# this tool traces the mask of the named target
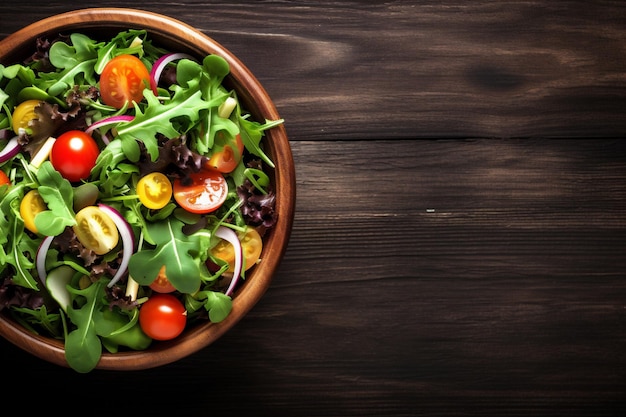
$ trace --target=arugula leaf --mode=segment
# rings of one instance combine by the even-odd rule
[[[11,210],[13,214],[10,219],[11,252],[8,255],[7,262],[15,267],[15,273],[12,279],[14,283],[23,287],[38,290],[37,282],[30,272],[34,269],[34,263],[31,259],[35,259],[38,245],[24,233],[24,224],[19,215],[19,199],[13,199],[10,204]],[[26,252],[30,256],[25,256]]]
[[[40,233],[49,236],[57,236],[68,226],[72,226],[76,224],[75,215],[73,208],[73,189],[69,181],[63,178],[59,172],[54,169],[49,161],[45,161],[40,167],[37,173],[37,178],[40,184],[38,189],[39,193],[48,206],[48,210],[38,213],[35,218],[35,224]]]
[[[206,129],[208,134],[203,137],[204,140],[198,141],[196,144],[197,151],[202,154],[208,153],[211,148],[213,148],[215,141],[215,136],[219,130],[226,130],[229,136],[235,137],[240,131],[239,127],[231,119],[220,117],[217,111],[217,107],[213,107],[209,112],[209,114],[204,121],[207,123]]]
[[[72,68],[86,61],[90,61],[98,56],[97,49],[103,45],[103,43],[98,43],[91,39],[87,36],[79,33],[72,33],[70,36],[71,45],[61,41],[54,42],[49,49],[49,55],[50,63],[56,67],[65,69]]]
[[[177,83],[184,89],[200,89],[202,96],[206,103],[205,107],[199,109],[199,113],[201,122],[200,135],[196,138],[193,146],[194,150],[201,154],[205,154],[213,147],[216,133],[221,130],[226,130],[232,137],[239,133],[239,128],[232,120],[218,116],[218,108],[231,94],[223,87],[222,82],[230,70],[228,62],[224,58],[214,55],[210,55],[204,58],[203,65],[190,60],[180,60],[177,66]]]
[[[123,145],[122,141],[116,138],[109,143],[101,152],[96,160],[96,164],[91,172],[91,176],[97,179],[98,185],[104,197],[110,197],[124,195],[128,190],[127,184],[132,174],[138,172],[138,165],[126,163],[126,156],[123,149]]]
[[[124,210],[124,216],[128,223],[136,229],[140,231],[135,235],[141,235],[141,239],[152,246],[156,243],[152,238],[147,228],[147,222],[143,214],[142,209],[142,202],[135,200],[124,200],[123,204],[126,210]]]
[[[218,113],[219,106],[231,95],[222,85],[223,80],[230,70],[228,62],[224,58],[214,55],[208,55],[203,61],[202,66],[195,62],[188,60],[181,60],[177,67],[177,81],[180,85],[189,88],[197,85],[201,90],[203,99],[207,102],[206,109],[201,109],[200,118],[201,122],[200,135],[196,138],[193,147],[199,154],[205,154],[213,147],[216,133],[220,130],[226,130],[232,137],[239,133],[239,128],[234,122],[227,118],[220,117]]]
[[[93,79],[93,64],[95,63],[95,59],[91,60],[85,61],[73,67],[68,68],[60,73],[53,73],[49,76],[42,74],[40,78],[46,82],[37,84],[38,87],[47,90],[50,95],[55,96],[61,95],[74,85],[82,84],[82,80],[77,82],[76,78],[81,74],[83,74],[86,83],[95,83],[95,79]]]
[[[273,121],[267,120],[262,124],[258,122],[248,120],[242,115],[242,111],[239,103],[236,108],[236,118],[241,130],[240,135],[245,148],[251,153],[259,157],[269,166],[274,169],[275,165],[262,149],[260,145],[262,139],[264,135],[264,131],[284,123],[284,119],[280,119]]]
[[[80,308],[69,307],[67,312],[70,319],[77,328],[68,334],[65,340],[65,356],[67,361],[71,368],[81,373],[86,373],[95,368],[102,354],[102,344],[96,332],[94,317],[100,306],[98,300],[104,296],[104,292],[105,281],[102,279],[82,290],[68,286],[68,290],[73,294],[73,297],[84,297],[85,301]]]
[[[0,104],[9,115],[5,120],[10,120],[11,110],[19,103],[19,92],[26,87],[32,86],[36,79],[34,71],[32,69],[19,64],[15,64],[7,67],[0,65],[0,87],[2,87],[2,92],[0,95]]]
[[[183,223],[175,219],[169,219],[154,223],[146,223],[148,232],[155,242],[156,246],[152,249],[142,249],[131,256],[128,267],[130,276],[141,285],[150,285],[157,276],[162,266],[164,266],[168,279],[177,290],[184,293],[193,293],[198,290],[201,282],[199,261],[196,256],[199,244],[194,236],[187,236],[182,231]]]
[[[117,128],[118,136],[122,141],[134,143],[138,140],[142,141],[153,162],[159,156],[159,147],[157,142],[156,135],[161,134],[170,139],[177,137],[197,123],[198,119],[198,109],[206,106],[199,90],[176,88],[172,99],[164,103],[160,102],[150,89],[145,89],[144,94],[147,104],[143,112],[139,105],[135,102],[135,116],[133,120]],[[175,128],[171,120],[176,119],[181,124],[180,118],[187,118],[186,127]],[[127,156],[132,162],[138,162],[139,154],[138,150]],[[128,149],[123,146],[125,154]]]
[[[1,195],[0,206],[0,244],[3,250],[0,250],[0,272],[3,272],[9,265],[13,267],[13,283],[23,287],[37,290],[38,286],[37,281],[30,272],[34,267],[33,259],[35,259],[38,243],[24,233],[24,223],[19,214],[19,206],[24,194],[25,184],[16,184],[8,188],[5,187]]]
[[[1,89],[0,90],[0,106],[1,108],[4,104],[6,100],[10,98],[11,97],[7,94]],[[1,70],[0,73],[1,75]],[[8,121],[8,118],[7,119]]]
[[[45,101],[49,102],[53,104],[57,104],[63,108],[67,108],[68,106],[67,102],[55,96],[54,96],[38,87],[30,86],[22,89],[19,93],[17,99],[18,102],[23,102],[29,100],[34,100]]]
[[[232,309],[232,298],[220,292],[212,291],[201,291],[196,298],[205,300],[204,307],[208,312],[209,318],[211,322],[216,323],[223,321],[228,316]]]
[[[74,33],[70,35],[71,45],[61,41],[54,42],[50,48],[49,53],[49,57],[51,64],[64,71],[59,72],[45,73],[38,74],[43,82],[38,83],[35,85],[49,92],[53,97],[62,94],[74,85],[79,85],[85,83],[91,85],[96,85],[94,65],[98,57],[97,49],[102,47],[103,43],[99,43],[82,34]],[[83,74],[83,79],[78,78],[79,74]]]
[[[97,74],[101,74],[105,66],[113,57],[124,54],[130,54],[137,55],[146,65],[149,70],[151,67],[151,63],[167,52],[165,49],[155,47],[147,37],[147,30],[130,29],[119,33],[110,41],[98,49],[98,60],[94,66]],[[151,59],[146,59],[148,57]]]
[[[152,343],[152,339],[147,336],[142,330],[138,321],[139,313],[139,309],[135,308],[129,311],[118,309],[112,309],[105,305],[95,318],[96,326],[96,330],[101,339],[103,345],[109,352],[114,353],[118,352],[120,346],[125,346],[135,350],[144,350]]]
[[[41,328],[51,335],[56,338],[62,338],[63,334],[61,314],[59,313],[49,312],[45,304],[40,307],[41,308],[34,309],[23,307],[13,307],[13,311],[20,313],[22,316],[15,315],[17,321],[19,322],[32,332],[36,334],[40,334],[35,327]]]
[[[31,68],[24,66],[20,64],[14,64],[7,67],[1,66],[2,71],[0,75],[0,81],[4,78],[13,79],[19,80],[22,84],[27,85],[31,85],[35,82],[36,78],[35,73]]]

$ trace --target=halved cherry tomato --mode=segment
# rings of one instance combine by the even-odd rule
[[[3,185],[8,184],[6,185],[11,185],[11,183],[10,179],[4,171],[0,170],[0,186]]]
[[[71,130],[60,135],[53,144],[50,154],[50,161],[55,169],[60,172],[63,177],[72,182],[76,182],[88,177],[95,164],[100,152],[97,144],[93,138],[88,134],[82,131],[76,130]]]
[[[38,230],[35,225],[35,218],[37,214],[48,209],[46,204],[38,191],[33,189],[31,190],[25,195],[20,204],[20,214],[24,222],[24,226],[33,233],[38,233]]]
[[[35,113],[35,108],[41,104],[41,101],[33,99],[31,100],[27,100],[19,104],[14,110],[12,116],[12,125],[13,131],[17,134],[19,133],[19,129],[21,128],[25,129],[29,127],[29,122],[32,120],[39,119]]]
[[[142,329],[146,335],[156,340],[169,340],[174,338],[181,334],[185,327],[186,323],[187,313],[184,306],[178,298],[171,294],[161,294],[157,293],[152,295],[148,300],[141,305],[139,312],[139,322]]]
[[[160,209],[168,204],[172,196],[172,186],[170,181],[167,176],[159,172],[152,172],[142,177],[138,182],[136,187],[137,195],[144,206],[151,209]]]
[[[206,169],[201,169],[200,171],[192,173],[187,177],[182,179],[176,179],[173,184],[173,192],[176,202],[184,209],[192,213],[202,214],[214,211],[220,207],[226,199],[228,192],[228,186],[224,177],[220,172]]]
[[[234,137],[230,136],[227,132],[221,130],[216,133],[214,146],[212,150],[212,154],[205,166],[223,173],[228,173],[233,171],[239,163],[243,154],[244,146],[240,135],[238,134]]]
[[[119,238],[119,233],[116,225],[109,215],[97,206],[87,206],[79,211],[76,215],[76,224],[73,229],[78,239],[86,248],[91,250],[100,255],[108,253],[118,244]]]
[[[120,109],[128,102],[131,107],[133,102],[140,102],[143,98],[143,92],[150,84],[150,76],[146,67],[140,59],[133,55],[124,54],[117,56],[112,59],[105,65],[100,78],[100,94],[104,103],[115,108]]]
[[[166,275],[166,269],[165,264],[160,270],[157,276],[153,282],[149,286],[152,290],[161,293],[170,293],[176,290],[175,288],[168,279]]]
[[[240,239],[242,247],[244,260],[244,266],[246,271],[255,265],[260,257],[263,245],[261,237],[257,230],[251,227],[247,227]],[[216,258],[223,260],[229,264],[228,272],[233,272],[234,268],[234,260],[235,258],[233,245],[224,240],[222,240],[212,248],[210,252]]]

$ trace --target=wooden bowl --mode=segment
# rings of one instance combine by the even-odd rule
[[[226,59],[230,63],[231,73],[225,81],[226,85],[236,91],[243,106],[258,121],[280,119],[274,104],[260,83],[236,56],[209,37],[183,22],[155,13],[133,9],[115,8],[89,8],[56,15],[31,24],[0,41],[0,62],[4,65],[21,62],[32,53],[37,37],[48,35],[53,37],[61,33],[81,32],[99,40],[108,40],[120,31],[130,29],[146,29],[154,44],[176,52],[185,52],[201,58],[209,54],[216,54]],[[151,368],[174,362],[206,347],[220,337],[238,322],[260,299],[268,288],[286,249],[292,225],[295,205],[295,171],[289,142],[283,125],[266,131],[264,141],[267,152],[275,164],[275,169],[270,174],[276,195],[277,224],[264,238],[262,262],[249,271],[245,281],[234,294],[232,311],[224,321],[214,324],[207,322],[188,329],[176,339],[164,342],[154,342],[148,350],[112,353],[104,352],[96,369],[119,370],[134,370]],[[32,334],[9,317],[5,310],[0,316],[0,335],[19,347],[44,360],[67,367],[63,342]]]

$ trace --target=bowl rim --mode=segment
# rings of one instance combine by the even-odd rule
[[[264,142],[276,167],[272,173],[276,198],[275,210],[278,214],[277,222],[270,232],[263,249],[263,262],[251,269],[246,278],[233,297],[233,308],[225,320],[219,323],[203,323],[186,330],[179,338],[155,344],[145,351],[126,351],[113,354],[103,351],[102,356],[95,369],[108,370],[139,370],[152,368],[174,362],[199,351],[218,339],[246,315],[265,293],[284,255],[290,237],[294,216],[296,192],[294,163],[284,123],[265,132]],[[208,54],[218,55],[226,59],[232,70],[227,77],[243,103],[247,103],[252,108],[248,109],[256,120],[276,120],[280,117],[274,104],[262,85],[244,64],[231,52],[203,32],[177,19],[157,13],[140,9],[116,7],[91,7],[61,13],[44,18],[28,25],[0,40],[0,63],[6,58],[15,59],[4,64],[18,62],[15,58],[24,57],[23,44],[33,42],[38,36],[63,33],[105,30],[145,29],[153,40],[160,39],[161,43],[184,44],[189,53],[202,57]],[[34,334],[6,316],[3,312],[0,316],[0,334],[8,341],[39,358],[64,367],[68,367],[62,341]]]

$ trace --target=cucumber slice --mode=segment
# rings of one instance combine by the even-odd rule
[[[66,286],[71,282],[72,278],[76,272],[74,269],[66,265],[61,265],[48,273],[45,283],[45,285],[51,295],[63,310],[66,311],[71,302],[71,296]]]

